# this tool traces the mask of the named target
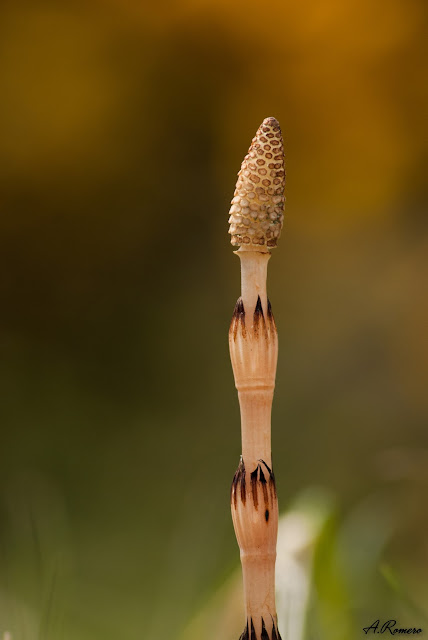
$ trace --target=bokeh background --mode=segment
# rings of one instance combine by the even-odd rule
[[[227,347],[228,324],[240,287],[239,264],[229,244],[226,221],[238,169],[259,124],[266,116],[277,116],[283,128],[288,178],[285,231],[270,263],[269,291],[281,339],[273,422],[274,461],[284,527],[280,552],[294,569],[279,571],[282,594],[295,591],[290,609],[281,602],[280,615],[290,640],[339,640],[366,637],[362,629],[378,618],[428,630],[428,511],[427,186],[427,7],[424,0],[270,1],[188,0],[145,2],[130,0],[17,1],[2,4],[0,23],[0,186],[1,387],[0,510],[0,637],[16,640],[233,640],[244,626],[238,551],[229,514],[229,488],[240,454],[239,412]]]

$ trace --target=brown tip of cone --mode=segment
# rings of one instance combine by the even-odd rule
[[[243,161],[239,172],[229,217],[231,239],[231,243],[236,246],[240,246],[257,251],[275,247],[283,226],[285,198],[284,194],[285,182],[284,154],[283,142],[280,125],[275,117],[267,117],[261,124]]]
[[[280,128],[280,126],[278,120],[274,117],[267,117],[269,118],[265,118],[262,124],[268,126],[272,126],[272,127],[276,126]]]

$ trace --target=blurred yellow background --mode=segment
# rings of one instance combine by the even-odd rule
[[[1,191],[0,248],[1,273],[0,634],[10,632],[13,640],[191,640],[202,638],[234,640],[243,622],[238,551],[229,514],[229,486],[240,455],[239,412],[227,347],[228,324],[239,290],[239,264],[229,244],[227,218],[238,169],[259,124],[268,115],[280,119],[286,146],[287,192],[285,231],[270,263],[269,292],[279,331],[280,352],[273,418],[274,462],[282,513],[324,513],[309,564],[310,591],[303,640],[344,640],[363,637],[362,628],[383,617],[428,630],[428,559],[426,494],[428,489],[427,188],[427,4],[422,0],[268,2],[91,0],[67,2],[17,0],[0,8],[0,186]]]

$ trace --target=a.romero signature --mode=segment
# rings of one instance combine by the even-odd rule
[[[420,628],[411,627],[405,628],[401,628],[397,626],[397,621],[392,619],[385,622],[381,625],[379,618],[369,626],[363,629],[366,635],[370,632],[382,634],[388,632],[392,635],[404,634],[408,635],[413,634],[420,634],[423,630]]]

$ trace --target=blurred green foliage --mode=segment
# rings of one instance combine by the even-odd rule
[[[269,289],[281,340],[273,423],[274,460],[282,512],[288,512],[299,492],[318,485],[333,494],[336,505],[314,548],[307,640],[332,640],[334,629],[362,637],[362,627],[383,615],[416,625],[416,610],[426,614],[428,440],[426,431],[428,342],[427,338],[426,109],[426,4],[421,0],[273,3],[180,0],[158,3],[110,0],[17,2],[2,5],[0,25],[0,185],[2,206],[0,244],[2,314],[0,322],[1,435],[0,464],[0,633],[11,631],[13,640],[190,639],[193,621],[210,609],[211,621],[221,619],[223,592],[240,614],[238,555],[228,508],[229,485],[240,454],[239,413],[227,348],[227,327],[239,289],[239,267],[227,237],[227,213],[240,163],[262,118],[273,115],[283,124],[288,174],[286,229],[270,264]],[[400,580],[406,603],[380,570],[387,565]],[[220,632],[233,639],[232,614]]]

